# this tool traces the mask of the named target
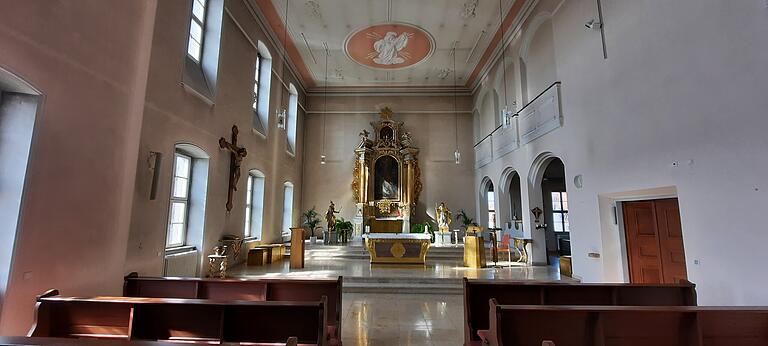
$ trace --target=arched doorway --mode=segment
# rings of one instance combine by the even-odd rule
[[[545,236],[547,259],[548,264],[559,264],[559,260],[560,256],[570,256],[571,252],[570,241],[570,230],[568,214],[568,198],[565,180],[565,168],[563,162],[558,158],[552,158],[545,166],[540,185],[543,207],[542,222],[547,226],[543,228]]]
[[[522,218],[523,214],[522,209],[522,200],[520,176],[516,171],[512,171],[509,180],[509,184],[507,190],[510,203],[509,207],[510,217],[510,227],[513,232],[518,233],[523,233],[523,226]]]
[[[480,194],[480,211],[477,222],[489,231],[497,229],[497,217],[496,198],[496,194],[493,182],[487,177],[482,180]]]

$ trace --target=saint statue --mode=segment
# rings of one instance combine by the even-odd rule
[[[335,214],[338,214],[340,211],[335,210],[335,205],[332,200],[331,201],[325,216],[327,223],[328,227],[328,232],[332,232],[335,231],[336,218]]]
[[[438,227],[440,233],[445,233],[449,232],[450,228],[450,224],[452,223],[452,214],[450,210],[446,207],[444,202],[441,202],[439,206],[436,207],[436,216]]]
[[[400,51],[406,47],[408,40],[414,34],[410,33],[403,33],[399,36],[394,32],[387,32],[383,38],[375,42],[373,46],[375,50],[378,54],[373,60],[375,63],[383,65],[392,65],[404,63],[405,59],[401,56]]]

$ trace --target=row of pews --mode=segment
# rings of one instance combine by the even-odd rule
[[[341,299],[342,277],[334,280],[264,279],[249,280],[239,279],[160,278],[140,277],[134,272],[125,277],[123,297],[95,297],[89,298],[61,297],[56,290],[51,290],[37,298],[36,321],[29,334],[30,338],[61,338],[110,340],[125,342],[160,342],[218,344],[281,345],[341,345]]]
[[[695,284],[688,282],[664,285],[612,284],[581,284],[471,280],[464,278],[465,345],[517,345],[578,346],[607,345],[718,346],[734,345],[747,346],[768,345],[768,307],[697,307]]]

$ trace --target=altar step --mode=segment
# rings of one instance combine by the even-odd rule
[[[462,279],[434,278],[394,277],[353,277],[345,276],[342,288],[343,293],[374,293],[397,294],[463,294]]]
[[[308,243],[305,249],[305,260],[316,259],[322,260],[335,259],[369,260],[370,257],[367,251],[360,245],[334,245],[310,244]],[[438,247],[434,246],[429,249],[426,259],[429,261],[463,261],[463,247]],[[486,258],[490,261],[490,250],[486,251]],[[287,251],[286,255],[290,257],[290,247],[287,247]]]

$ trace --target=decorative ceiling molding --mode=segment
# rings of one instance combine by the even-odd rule
[[[509,30],[516,21],[519,21],[520,14],[523,13],[523,9],[535,1],[536,0],[530,0],[526,1],[522,0],[516,0],[508,12],[502,23],[502,26],[498,28],[479,61],[472,72],[467,79],[465,86],[469,88],[474,88],[479,78],[477,78],[484,75],[488,72],[486,70],[492,66],[488,63],[494,61],[494,54],[502,40],[501,34],[503,29],[505,36],[509,37],[513,34],[512,30]],[[505,37],[503,47],[506,47],[507,42]],[[498,48],[498,52],[502,51]]]
[[[472,90],[462,86],[453,87],[451,86],[338,86],[327,88],[327,94],[333,96],[427,96],[453,96],[455,92],[459,96],[472,96]],[[326,93],[326,89],[318,87],[307,90],[307,96],[317,96]]]
[[[307,88],[312,88],[316,86],[315,80],[303,60],[290,34],[286,35],[284,34],[287,30],[280,15],[278,13],[270,0],[250,0],[255,3],[257,8],[266,20],[271,28],[274,35],[277,39],[280,45],[284,45],[287,55],[286,60],[290,60],[290,62],[297,70],[300,77]]]

